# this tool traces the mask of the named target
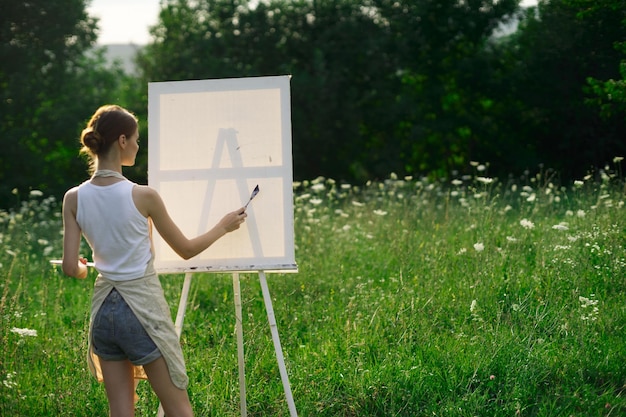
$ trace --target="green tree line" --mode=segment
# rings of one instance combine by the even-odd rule
[[[132,109],[143,120],[141,136],[147,138],[147,83],[159,81],[291,74],[294,176],[298,180],[321,175],[353,182],[386,177],[391,171],[401,175],[442,175],[467,169],[469,161],[487,162],[493,175],[504,176],[544,167],[554,169],[564,179],[577,178],[612,161],[626,152],[626,0],[540,0],[536,7],[522,9],[518,0],[277,0],[254,2],[243,0],[162,0],[158,23],[151,29],[152,41],[136,56],[137,73],[129,75],[105,62],[102,50],[95,48],[99,22],[86,13],[86,0],[31,0],[27,2],[0,0],[0,206],[10,206],[31,188],[61,196],[67,187],[85,178],[86,165],[77,158],[79,132],[85,121],[101,103],[117,103]],[[131,178],[145,182],[146,158],[145,148],[136,167],[128,172]]]

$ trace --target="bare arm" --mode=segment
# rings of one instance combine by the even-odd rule
[[[227,214],[211,229],[207,232],[189,240],[181,231],[171,218],[160,196],[154,189],[144,186],[136,186],[133,190],[133,196],[136,206],[143,215],[150,217],[158,232],[173,250],[184,259],[190,259],[206,249],[223,236],[228,233],[238,229],[247,216],[243,207]]]
[[[65,194],[63,202],[63,227],[64,231],[63,244],[63,252],[62,269],[65,274],[72,277],[83,279],[87,277],[87,268],[84,259],[79,258],[79,250],[81,238],[81,230],[76,220],[77,202],[77,189],[73,188]]]

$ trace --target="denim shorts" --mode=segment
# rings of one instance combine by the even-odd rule
[[[107,296],[96,315],[92,327],[92,344],[94,353],[104,360],[117,361],[128,359],[133,365],[145,365],[159,358],[162,354],[157,347],[126,302],[115,288]]]

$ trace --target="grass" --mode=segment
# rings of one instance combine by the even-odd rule
[[[595,181],[589,177],[569,186],[554,185],[545,173],[504,181],[487,177],[483,165],[476,165],[474,175],[446,180],[396,178],[357,187],[322,178],[294,184],[297,274],[269,274],[268,280],[294,398],[299,416],[626,416],[626,342],[626,305],[626,221],[624,183],[618,174],[605,169]],[[61,255],[59,204],[35,191],[18,209],[0,215],[0,416],[81,416],[108,415],[104,386],[95,382],[86,369],[86,337],[93,272],[86,281],[70,280],[47,262]],[[194,275],[182,339],[190,380],[190,397],[197,416],[237,416],[240,412],[232,278],[231,274]],[[289,416],[257,275],[241,275],[243,306],[248,416]],[[137,416],[155,416],[158,402],[146,383],[140,383]],[[160,277],[175,315],[183,275]],[[36,330],[36,336],[21,335],[17,329]]]

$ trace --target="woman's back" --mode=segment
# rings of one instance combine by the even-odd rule
[[[126,179],[106,186],[94,185],[90,180],[78,186],[78,197],[76,219],[93,251],[93,257],[96,269],[105,277],[112,280],[129,280],[143,276],[152,256],[148,219],[139,212],[133,200],[132,191],[136,185]]]

